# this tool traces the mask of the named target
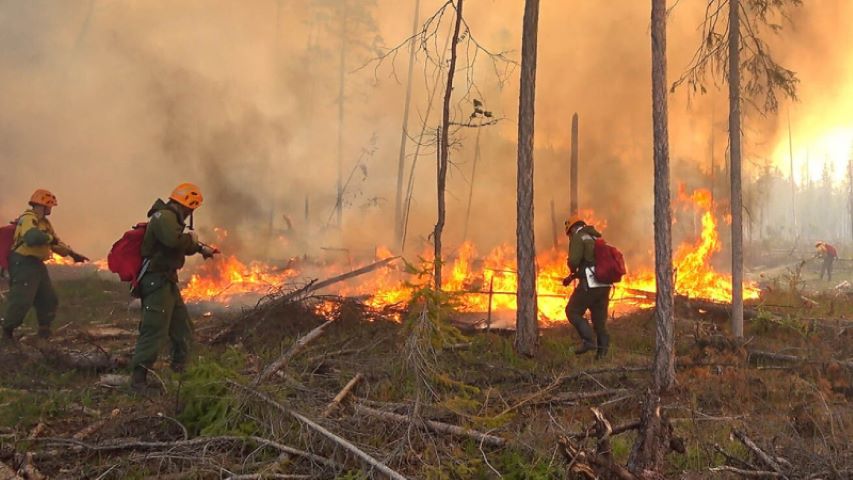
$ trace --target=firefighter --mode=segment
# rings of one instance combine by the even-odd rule
[[[148,211],[149,221],[141,247],[143,263],[139,285],[142,308],[142,318],[139,328],[139,335],[131,362],[131,389],[143,393],[147,387],[146,379],[148,371],[153,367],[163,343],[168,338],[171,344],[171,369],[179,374],[185,370],[191,332],[190,316],[181,295],[178,283],[178,270],[184,266],[186,256],[200,254],[206,259],[212,257],[219,250],[199,242],[197,235],[193,230],[186,232],[187,222],[203,201],[200,189],[192,183],[182,183],[175,188],[166,203],[159,198]]]
[[[581,218],[573,217],[565,222],[565,232],[569,239],[569,255],[566,263],[571,273],[563,281],[563,285],[567,286],[577,279],[578,282],[570,297],[565,311],[568,319],[576,329],[583,343],[574,352],[579,355],[593,350],[597,350],[596,359],[601,359],[607,355],[609,344],[609,337],[606,326],[611,285],[598,282],[593,275],[595,263],[594,249],[595,239],[603,236],[591,225],[587,225]],[[595,334],[584,317],[586,310],[589,310]]]
[[[815,258],[820,258],[824,260],[821,266],[820,278],[822,281],[825,273],[828,281],[832,281],[832,270],[833,264],[837,258],[837,251],[834,246],[822,241],[818,241],[815,246],[816,250]]]
[[[30,309],[34,307],[36,311],[39,338],[46,339],[51,336],[51,325],[56,315],[59,302],[51,281],[45,262],[53,253],[65,257],[71,257],[76,263],[88,261],[88,258],[75,252],[59,239],[47,217],[58,204],[55,194],[43,189],[38,189],[32,195],[29,202],[31,208],[25,211],[17,220],[9,260],[10,288],[6,313],[2,322],[4,342],[14,343],[14,330],[21,325]]]

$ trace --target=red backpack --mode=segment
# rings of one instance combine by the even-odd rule
[[[0,227],[0,269],[7,270],[9,269],[9,258],[14,242],[14,236],[17,225],[17,221],[13,221],[8,225]]]
[[[110,271],[118,274],[121,281],[131,282],[131,292],[137,291],[140,273],[143,263],[143,258],[141,252],[142,243],[144,238],[148,223],[146,222],[141,222],[132,227],[132,229],[124,233],[122,237],[114,243],[107,257],[108,267]]]
[[[828,256],[835,258],[838,258],[837,249],[836,251],[835,247],[829,244],[824,244],[825,247],[827,252]]]
[[[594,247],[595,267],[594,273],[597,280],[603,283],[611,284],[620,282],[622,278],[627,272],[622,252],[615,247],[606,243],[604,239],[600,238],[596,238]]]

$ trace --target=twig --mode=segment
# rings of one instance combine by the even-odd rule
[[[460,436],[473,439],[486,445],[494,447],[500,447],[506,445],[506,440],[500,437],[488,434],[450,424],[429,420],[423,420],[425,426],[436,432]],[[403,424],[407,424],[411,422],[411,417],[390,412],[378,410],[362,405],[356,405],[356,413],[362,414]]]
[[[321,416],[325,418],[332,414],[339,406],[342,401],[353,389],[363,377],[362,373],[357,373],[345,386],[334,398],[330,404],[326,408]]]

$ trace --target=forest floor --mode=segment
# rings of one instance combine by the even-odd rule
[[[584,478],[566,457],[561,438],[572,438],[579,446],[596,442],[582,434],[592,425],[594,406],[616,427],[637,422],[649,383],[655,331],[651,310],[638,310],[609,320],[612,348],[606,359],[573,355],[577,337],[567,323],[543,330],[536,359],[516,356],[511,331],[460,332],[440,319],[453,316],[427,299],[410,306],[376,312],[353,300],[310,296],[285,303],[271,299],[256,310],[194,315],[196,343],[187,373],[171,373],[166,355],[155,366],[157,393],[134,395],[123,383],[136,335],[139,311],[130,307],[124,285],[92,275],[55,281],[62,302],[53,338],[46,343],[35,340],[33,317],[26,320],[18,347],[0,350],[0,478],[367,478],[403,477],[437,479],[504,478],[515,479]],[[807,290],[792,292],[789,285],[804,286],[800,279],[774,277],[755,318],[747,322],[744,342],[730,341],[726,319],[683,308],[677,317],[677,387],[662,399],[662,410],[683,442],[683,452],[667,455],[665,478],[729,478],[722,470],[764,471],[768,478],[853,478],[853,342],[853,292],[835,286],[852,272],[839,268],[833,283],[807,280]],[[334,319],[270,376],[258,381],[260,373],[304,335]],[[614,462],[625,465],[637,433],[630,428],[610,438]],[[777,472],[734,434],[745,435],[776,461]],[[337,407],[328,407],[337,394],[358,375],[356,385]]]

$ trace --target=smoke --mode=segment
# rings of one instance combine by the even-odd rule
[[[0,215],[5,219],[19,214],[33,188],[49,188],[60,198],[53,222],[63,239],[94,258],[101,257],[126,228],[143,218],[154,198],[164,198],[177,183],[190,180],[202,186],[206,201],[195,217],[204,234],[214,226],[227,228],[238,241],[230,247],[249,257],[285,258],[346,248],[353,254],[371,253],[377,245],[393,245],[394,196],[406,70],[406,48],[391,62],[359,68],[378,55],[380,41],[392,46],[409,35],[413,2],[348,0],[346,37],[341,43],[341,0],[305,2],[275,0],[237,3],[224,0],[147,1],[83,0],[6,0],[0,4]],[[651,250],[651,124],[649,4],[627,0],[603,7],[600,3],[551,0],[542,4],[536,114],[536,229],[540,249],[552,245],[551,200],[554,204],[558,236],[568,211],[570,126],[572,112],[580,115],[580,203],[608,221],[607,238],[641,258]],[[471,178],[477,133],[473,128],[456,132],[448,188],[447,241],[451,247],[462,242],[469,189],[474,186],[468,236],[483,250],[514,239],[518,69],[470,49],[465,50],[454,96],[454,119],[463,122],[472,110],[471,99],[478,98],[501,121],[480,130],[480,161],[473,184]],[[851,7],[841,0],[801,9],[796,28],[782,33],[797,40],[773,43],[780,61],[802,75],[804,105],[831,105],[833,93],[845,88],[850,71],[843,41],[834,41],[821,26],[838,24]],[[675,182],[704,187],[712,151],[719,169],[725,164],[726,126],[725,90],[711,89],[710,95],[689,98],[683,90],[670,96],[670,133]],[[466,20],[476,41],[491,52],[505,51],[519,61],[523,2],[466,0]],[[435,217],[435,149],[426,144],[417,162],[407,244],[409,255],[427,246]],[[698,46],[702,6],[680,2],[669,17],[669,81],[675,81]],[[747,156],[771,156],[784,127],[775,117],[747,119]],[[435,66],[420,52],[415,70],[410,137],[419,138]],[[342,228],[334,227],[339,147],[344,191]],[[426,122],[431,130],[439,124],[440,108],[438,97]],[[422,0],[421,19],[443,2]],[[831,65],[843,65],[847,74],[839,79]],[[343,116],[339,110],[341,77],[344,81]],[[809,45],[819,46],[821,56],[810,55]],[[341,71],[341,44],[347,47]]]

